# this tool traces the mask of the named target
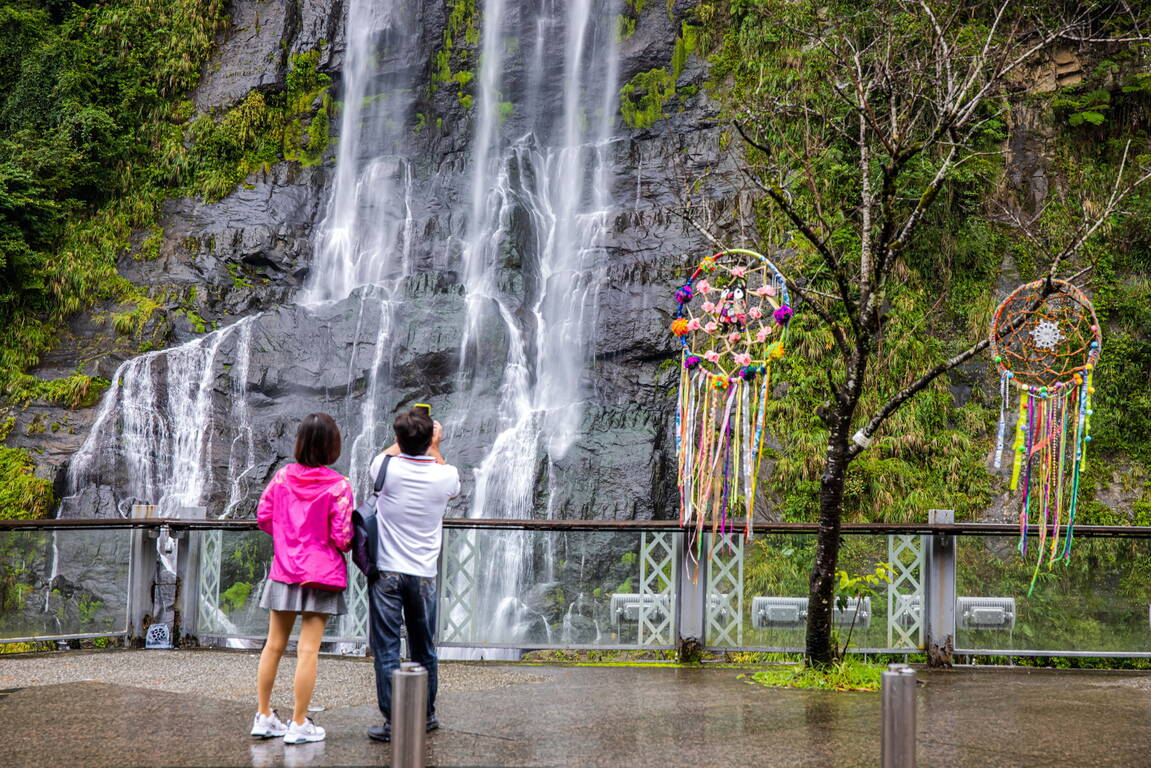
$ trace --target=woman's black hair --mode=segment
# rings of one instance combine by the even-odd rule
[[[305,417],[298,428],[294,454],[298,463],[310,467],[320,467],[335,463],[341,452],[341,437],[339,429],[332,417],[324,413],[312,413]]]

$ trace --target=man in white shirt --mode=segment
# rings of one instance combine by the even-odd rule
[[[369,474],[375,480],[386,454],[392,455],[377,503],[379,534],[377,565],[380,573],[369,584],[370,640],[375,665],[378,705],[386,723],[369,728],[368,736],[379,741],[391,741],[391,673],[400,666],[400,624],[406,624],[410,658],[428,671],[427,731],[439,728],[435,712],[438,671],[437,655],[434,640],[437,618],[437,566],[442,540],[442,523],[448,501],[460,492],[459,470],[445,462],[439,449],[442,430],[425,411],[415,408],[396,417],[394,425],[397,443],[373,460]]]

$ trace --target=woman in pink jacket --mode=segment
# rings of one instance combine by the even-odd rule
[[[326,466],[336,461],[341,451],[341,437],[337,425],[328,414],[309,414],[298,428],[294,462],[277,471],[260,499],[257,516],[259,528],[273,537],[274,559],[259,605],[270,610],[269,634],[261,656],[258,675],[258,709],[250,734],[265,738],[283,736],[286,744],[322,741],[326,733],[306,716],[316,677],[318,652],[328,616],[345,614],[346,609],[343,592],[348,584],[344,554],[350,547],[352,535],[353,492],[346,478]],[[271,708],[271,695],[279,664],[298,613],[301,618],[294,683],[295,702],[292,720],[285,725]]]

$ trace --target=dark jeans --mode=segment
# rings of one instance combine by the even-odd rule
[[[422,665],[428,672],[427,716],[434,716],[438,674],[438,662],[434,642],[437,614],[437,600],[436,579],[385,571],[373,580],[369,588],[370,626],[370,644],[374,659],[378,705],[385,719],[391,721],[392,673],[400,666],[400,651],[401,623],[406,624],[409,653],[413,661]]]

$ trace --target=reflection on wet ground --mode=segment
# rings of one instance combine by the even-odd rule
[[[592,667],[469,665],[467,673],[445,676],[440,705],[442,729],[428,738],[428,764],[441,767],[488,766],[877,766],[879,762],[879,695],[767,689],[747,683],[740,670],[724,668]],[[240,700],[191,691],[171,692],[138,680],[126,685],[102,676],[98,682],[29,683],[21,660],[0,660],[0,677],[25,686],[0,692],[0,718],[6,733],[1,762],[6,768],[49,766],[340,766],[389,764],[390,747],[367,740],[365,731],[379,716],[364,696],[335,696],[316,720],[328,730],[327,742],[287,746],[280,740],[257,741],[246,735],[253,705]],[[1151,676],[1138,673],[967,669],[919,674],[919,763],[924,766],[1131,766],[1148,764]],[[371,685],[364,662],[323,658],[321,668],[347,685]],[[225,664],[249,665],[250,657],[232,655]],[[360,664],[353,675],[340,675],[338,665]],[[67,664],[63,654],[38,664]],[[277,692],[277,702],[290,697],[290,688]],[[82,666],[89,676],[95,660]]]

